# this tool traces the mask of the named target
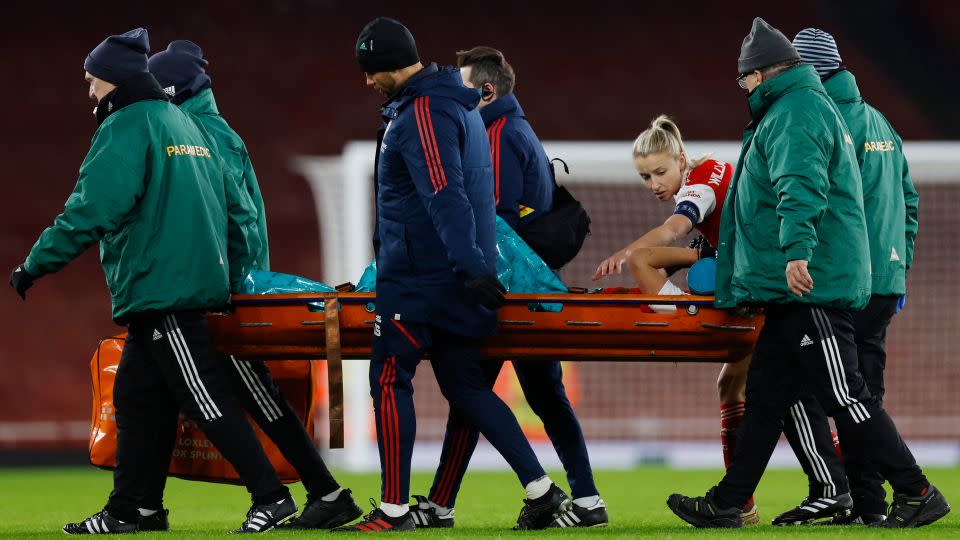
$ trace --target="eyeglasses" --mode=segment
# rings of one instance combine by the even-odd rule
[[[748,90],[747,89],[746,77],[751,74],[749,73],[744,73],[739,76],[736,80],[737,83],[740,88],[744,90]]]

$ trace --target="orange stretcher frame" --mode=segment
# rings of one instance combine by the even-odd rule
[[[498,360],[541,359],[573,361],[606,361],[737,362],[752,351],[763,323],[763,312],[744,310],[721,310],[713,308],[713,297],[606,294],[559,294],[551,295],[511,294],[499,312],[499,334],[486,340],[485,351],[487,358]],[[343,401],[341,359],[368,359],[372,352],[375,293],[330,292],[326,293],[233,296],[233,312],[208,314],[207,322],[219,349],[238,358],[257,359],[326,359],[328,367],[330,430],[330,448],[343,448]],[[675,304],[678,310],[671,313],[653,313],[647,306],[652,304]],[[536,310],[537,304],[563,304],[560,312]]]

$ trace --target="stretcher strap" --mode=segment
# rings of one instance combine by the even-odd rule
[[[330,448],[344,448],[344,424],[341,343],[338,300],[335,293],[324,294],[325,302],[324,308],[325,314],[326,346],[329,411],[329,442]]]

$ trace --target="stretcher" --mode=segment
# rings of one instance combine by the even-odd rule
[[[763,312],[744,310],[721,310],[713,308],[713,297],[606,294],[508,294],[505,306],[499,310],[499,334],[485,341],[485,355],[492,360],[632,361],[711,362],[722,363],[739,361],[753,349],[763,322]],[[370,359],[373,335],[375,293],[333,292],[324,293],[233,296],[233,311],[208,314],[207,322],[219,350],[242,359],[326,359],[328,365],[330,446],[339,449],[343,444],[343,399],[341,361],[345,359]],[[678,308],[672,313],[653,313],[647,305],[675,304]]]

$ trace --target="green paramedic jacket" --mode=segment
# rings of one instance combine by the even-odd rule
[[[100,259],[112,297],[112,316],[121,323],[132,314],[215,308],[229,303],[231,280],[238,282],[252,264],[252,255],[258,251],[255,210],[213,148],[209,147],[200,128],[176,106],[160,99],[134,102],[110,115],[95,132],[91,147],[80,168],[79,179],[62,212],[40,236],[24,263],[26,271],[35,277],[56,272],[96,242],[100,241]],[[235,218],[228,228],[227,207]]]
[[[918,230],[918,194],[912,182],[902,148],[902,140],[882,114],[864,101],[860,94],[854,75],[846,70],[841,70],[823,81],[826,91],[836,104],[846,123],[853,139],[862,179],[863,193],[871,256],[872,276],[872,295],[904,295],[906,272],[912,264],[915,238]]]
[[[802,65],[791,68],[759,85],[747,99],[753,120],[744,132],[743,146],[722,214],[718,260],[716,306],[726,308],[747,304],[760,305],[799,302],[844,309],[862,309],[870,298],[869,254],[860,177],[852,139],[834,103],[829,98],[812,66]],[[789,290],[785,275],[786,262],[799,259],[807,260],[814,285],[811,293],[799,298]]]
[[[261,248],[256,258],[256,267],[261,270],[269,271],[269,249],[266,217],[263,200],[257,178],[245,144],[239,136],[228,124],[219,112],[212,90],[208,88],[180,104],[180,108],[191,115],[210,135],[220,150],[221,156],[239,177],[257,212],[257,226]]]

